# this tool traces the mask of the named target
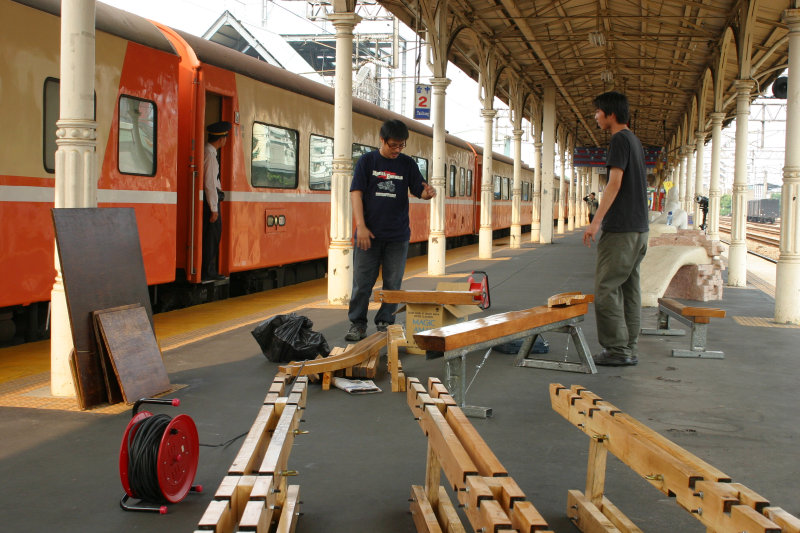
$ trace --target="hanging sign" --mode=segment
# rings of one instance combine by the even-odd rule
[[[431,85],[417,84],[415,86],[415,98],[414,119],[421,120],[430,120]]]

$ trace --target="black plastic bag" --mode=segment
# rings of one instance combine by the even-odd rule
[[[273,362],[286,362],[300,360],[314,359],[318,355],[327,356],[330,351],[330,347],[322,334],[313,330],[313,323],[309,318],[293,313],[286,315],[276,315],[258,325],[251,333],[258,343],[267,359]]]

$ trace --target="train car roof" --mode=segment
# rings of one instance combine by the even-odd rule
[[[137,15],[110,6],[98,1],[96,5],[96,29],[125,39],[140,44],[172,54],[177,55],[171,44],[164,36],[150,21]],[[60,17],[61,9],[61,0],[12,0],[15,2]]]
[[[333,104],[335,97],[335,90],[331,87],[313,81],[301,76],[221,45],[179,30],[175,31],[191,46],[200,61],[273,85],[292,92]],[[433,128],[371,103],[354,97],[353,102],[353,111],[382,121],[390,119],[399,119],[406,123],[410,130],[420,134],[433,137]],[[480,146],[473,146],[462,139],[449,134],[445,137],[448,143],[469,150],[474,149],[479,156],[484,152]],[[513,165],[513,159],[507,156],[495,153],[493,159]],[[523,163],[523,168],[530,168]]]

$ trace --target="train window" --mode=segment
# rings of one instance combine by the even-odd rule
[[[501,199],[501,177],[498,175],[493,175],[493,199],[497,200]]]
[[[452,197],[456,196],[456,173],[457,173],[455,165],[450,165],[449,179],[448,188],[449,192],[449,196]]]
[[[372,151],[377,150],[377,148],[366,145],[359,144],[357,143],[353,143],[352,148],[352,153],[353,165],[355,166],[359,158],[363,155]]]
[[[43,93],[43,162],[45,170],[49,173],[55,173],[55,153],[57,149],[56,138],[57,122],[60,117],[60,79],[49,77],[44,80]],[[93,119],[96,119],[96,94],[95,92],[94,99]]]
[[[262,187],[292,189],[297,187],[298,177],[297,166],[298,134],[295,130],[254,122],[253,129],[251,163],[251,184],[255,187]]]
[[[509,191],[510,179],[507,177],[503,177],[502,180],[502,199],[504,200],[508,200],[509,198]]]
[[[458,196],[465,196],[466,176],[466,172],[464,168],[460,166],[459,171]]]
[[[473,176],[473,172],[470,168],[470,170],[467,170],[467,179],[466,192],[466,196],[471,197],[472,195]]]
[[[522,185],[522,201],[529,201],[530,199],[530,183],[523,180]]]
[[[427,181],[428,177],[428,163],[427,159],[422,158],[414,156],[411,157],[416,161],[418,167],[423,178]]]
[[[333,161],[333,139],[311,134],[309,144],[309,171],[310,189],[315,190],[330,190],[331,188]]]
[[[156,105],[153,101],[122,95],[119,100],[118,133],[118,168],[121,173],[148,176],[155,176],[157,164],[156,140],[157,124],[157,112]]]

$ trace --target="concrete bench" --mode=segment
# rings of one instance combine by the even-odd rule
[[[771,507],[767,500],[741,484],[732,482],[730,477],[581,386],[574,385],[569,389],[553,382],[550,386],[551,405],[553,409],[591,438],[585,491],[568,490],[567,514],[577,528],[584,532],[598,533],[641,532],[639,528],[604,496],[604,486],[607,452],[611,453],[665,495],[672,497],[678,505],[690,513],[710,531],[718,533],[760,532],[781,533],[796,533],[800,531],[800,520],[778,507]]]
[[[288,485],[287,478],[297,473],[288,469],[288,458],[296,435],[302,433],[298,428],[307,399],[307,377],[300,377],[290,387],[287,376],[278,374],[273,381],[261,408],[239,451],[211,501],[199,521],[196,532],[232,533],[236,531],[272,531],[289,533],[295,529],[299,513],[299,485]]]
[[[579,324],[583,319],[594,296],[577,293],[566,293],[552,296],[547,305],[524,310],[497,314],[414,334],[415,343],[427,352],[428,358],[445,356],[445,385],[451,390],[459,406],[469,416],[486,417],[491,415],[491,408],[466,405],[466,354],[478,350],[487,349],[519,339],[525,339],[513,362],[516,366],[580,372],[593,374],[597,371]],[[576,346],[578,362],[538,359],[532,358],[530,353],[537,335],[546,332],[568,333]]]
[[[427,438],[428,446],[425,486],[411,486],[411,514],[418,532],[461,532],[465,530],[445,487],[440,484],[442,471],[474,531],[514,530],[520,532],[541,532],[549,526],[506,470],[439,380],[430,377],[427,391],[417,378],[407,378],[407,403]]]
[[[642,329],[641,333],[647,335],[662,335],[667,336],[684,335],[686,331],[678,329],[670,329],[669,320],[673,318],[691,328],[690,349],[686,350],[680,349],[672,349],[672,357],[693,357],[723,359],[725,354],[721,351],[706,351],[707,331],[711,318],[723,318],[727,315],[724,310],[716,308],[692,306],[685,305],[675,300],[664,298],[658,298],[658,304],[659,311],[657,329]]]
[[[641,307],[656,307],[658,299],[663,297],[673,278],[680,268],[686,265],[698,265],[711,264],[712,260],[705,248],[697,246],[665,245],[649,247],[647,253],[640,266]]]

